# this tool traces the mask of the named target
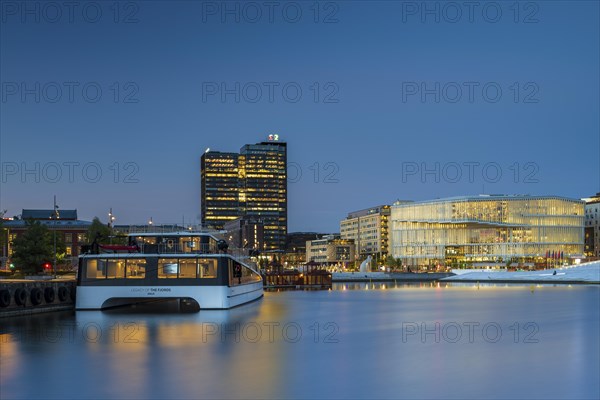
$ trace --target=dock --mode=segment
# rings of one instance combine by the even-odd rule
[[[76,281],[72,278],[68,279],[52,278],[47,279],[0,279],[0,318],[33,314],[57,311],[74,310],[76,294]]]

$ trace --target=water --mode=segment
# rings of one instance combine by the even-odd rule
[[[307,292],[295,291],[266,293],[262,300],[228,311],[177,312],[176,304],[167,303],[109,312],[68,312],[0,320],[0,399],[23,398],[415,398],[600,398],[600,286],[555,286],[449,284],[397,285],[337,284],[332,291]]]

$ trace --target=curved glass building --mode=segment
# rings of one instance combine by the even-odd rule
[[[391,252],[394,257],[402,259],[405,265],[432,268],[442,266],[454,268],[504,267],[508,264],[516,266],[541,267],[566,262],[569,258],[582,256],[584,251],[584,201],[554,196],[492,195],[475,196],[457,197],[393,205],[391,211]]]

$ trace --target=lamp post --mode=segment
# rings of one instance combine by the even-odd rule
[[[110,242],[108,243],[112,244],[112,229],[114,220],[116,219],[113,213],[112,212],[112,207],[111,207],[108,214],[109,218],[108,227],[111,228],[110,236]]]
[[[56,203],[56,197],[54,194],[53,211],[50,217],[54,222],[53,236],[54,246],[53,245],[54,250],[53,252],[54,256],[53,269],[52,267],[53,273],[54,274],[56,274],[57,255],[56,252],[56,222],[59,217],[58,206]]]

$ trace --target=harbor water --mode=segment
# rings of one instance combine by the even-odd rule
[[[170,398],[403,398],[600,398],[600,285],[538,285],[454,283],[399,284],[337,283],[332,290],[267,292],[261,300],[230,310],[187,312],[186,306],[173,301],[106,311],[62,312],[3,319],[0,330],[0,395],[1,399]]]

